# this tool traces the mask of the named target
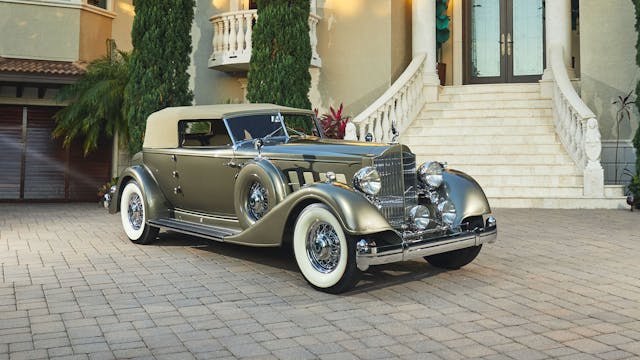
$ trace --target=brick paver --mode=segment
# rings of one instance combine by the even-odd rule
[[[459,271],[441,271],[420,260],[371,268],[355,291],[337,297],[312,290],[299,274],[290,251],[281,249],[256,249],[217,243],[173,233],[163,233],[156,245],[140,246],[129,243],[121,229],[118,216],[109,215],[95,204],[0,204],[0,359],[70,359],[149,358],[167,359],[236,358],[301,358],[340,359],[407,358],[452,359],[471,358],[502,359],[617,359],[640,358],[640,213],[620,210],[495,210],[500,226],[499,242],[485,247],[474,263]]]

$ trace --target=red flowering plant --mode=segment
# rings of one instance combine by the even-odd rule
[[[112,186],[117,184],[118,179],[116,176],[106,183],[102,185],[97,188],[97,196],[100,204],[103,204],[104,200],[104,195],[107,194]]]
[[[324,133],[328,138],[339,139],[343,139],[345,134],[345,129],[350,117],[343,115],[343,104],[341,103],[337,111],[332,107],[330,107],[330,112],[324,114],[318,118],[321,126],[322,126]],[[316,117],[319,111],[315,108]]]

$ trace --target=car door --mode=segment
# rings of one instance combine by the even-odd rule
[[[179,185],[179,199],[175,207],[185,210],[210,214],[215,216],[234,217],[235,213],[233,198],[233,187],[237,169],[231,166],[234,154],[230,138],[222,120],[195,120],[181,121],[181,137],[180,146],[176,151],[176,168]],[[195,132],[189,130],[189,128],[203,127]]]

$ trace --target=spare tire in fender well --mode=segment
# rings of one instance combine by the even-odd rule
[[[252,185],[257,182],[266,190],[267,212],[271,210],[274,206],[282,201],[287,196],[288,192],[287,184],[281,171],[272,163],[268,159],[252,160],[242,168],[238,174],[234,190],[234,204],[236,215],[242,228],[245,229],[249,227],[259,220],[250,214],[247,207],[248,205],[249,191]]]

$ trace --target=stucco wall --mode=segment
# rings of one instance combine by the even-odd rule
[[[118,15],[113,19],[112,26],[112,37],[116,42],[118,49],[125,51],[131,51],[133,47],[131,41],[131,32],[133,24],[133,20],[135,15],[135,10],[131,0],[115,0],[114,2],[113,11]]]
[[[224,72],[211,69],[208,68],[208,60],[212,52],[213,27],[209,21],[209,17],[229,10],[229,1],[213,0],[196,0],[196,5],[191,33],[192,35],[192,60],[189,68],[189,72],[191,76],[190,83],[190,87],[194,93],[194,104],[198,105],[224,103],[231,102],[235,103],[242,102],[243,97],[238,78]]]
[[[78,59],[79,47],[80,9],[30,4],[14,3],[0,3],[0,56],[67,61],[74,61]]]
[[[385,0],[325,0],[318,2],[318,13],[322,18],[318,26],[318,51],[322,59],[323,67],[317,71],[317,91],[320,101],[312,104],[322,111],[344,102],[346,114],[356,116],[381,95],[403,71],[410,61],[411,28],[410,17],[411,1]]]
[[[111,28],[112,18],[83,9],[80,14],[79,54],[78,59],[82,61],[91,61],[105,55],[107,52],[107,47],[106,40],[111,38]]]
[[[617,125],[616,116],[617,107],[611,103],[619,96],[634,90],[640,74],[639,70],[635,63],[635,44],[637,36],[634,27],[635,20],[632,2],[627,0],[614,0],[610,1],[592,0],[580,0],[580,57],[581,95],[587,105],[597,114],[603,139],[616,139],[616,129]],[[633,106],[632,126],[626,120],[620,123],[620,139],[630,139],[633,135],[638,122],[638,113]]]

